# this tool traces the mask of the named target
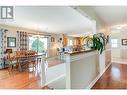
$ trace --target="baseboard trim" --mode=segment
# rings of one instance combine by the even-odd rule
[[[112,61],[112,63],[124,64],[127,64],[127,62],[117,61]]]
[[[89,86],[86,87],[86,89],[91,89],[100,78],[109,67],[112,63],[109,63],[105,69],[102,71],[104,72],[102,72],[91,82]]]

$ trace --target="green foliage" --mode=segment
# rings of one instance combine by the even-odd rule
[[[38,51],[38,53],[43,53],[41,52],[45,50],[44,45],[45,44],[38,39],[36,39],[32,44],[32,50]]]
[[[87,44],[87,46],[93,49],[97,49],[101,55],[102,53],[105,49],[105,47],[107,43],[108,40],[106,36],[102,33],[97,33],[99,34],[95,34],[91,37],[87,36],[86,38],[85,36],[83,40],[86,40]]]

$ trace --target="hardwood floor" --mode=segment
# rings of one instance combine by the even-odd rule
[[[15,71],[12,73],[10,75],[6,69],[4,70],[0,70],[0,89],[51,89],[47,86],[43,88],[41,88],[40,72],[39,70],[31,71],[32,72],[25,71],[21,72]],[[96,83],[93,87],[92,89],[126,89],[127,87],[127,65],[125,64],[123,64],[113,63],[102,76]],[[48,61],[50,65],[47,67],[51,67],[55,65],[57,65],[63,63],[58,60],[56,58],[53,62],[53,60]]]
[[[123,64],[113,63],[102,76],[96,83],[93,87],[92,89],[127,89],[127,64]]]
[[[46,86],[43,88],[41,88],[41,84],[40,75],[41,74],[39,69],[33,71],[32,69],[29,69],[29,71],[25,71],[21,72],[16,71],[12,72],[9,74],[7,69],[3,69],[5,70],[0,70],[0,89],[51,89],[47,86]],[[51,59],[53,60],[49,60],[47,61],[48,67],[50,67],[63,63],[63,62],[57,59]]]

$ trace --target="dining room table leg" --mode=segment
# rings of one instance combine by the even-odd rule
[[[17,59],[18,65],[18,71],[21,72],[22,70],[21,64]]]
[[[19,64],[18,62],[19,66],[18,70],[21,72],[22,70],[20,62]]]

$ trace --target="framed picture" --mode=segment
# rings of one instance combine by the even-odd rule
[[[55,38],[53,37],[51,37],[51,42],[55,42]]]
[[[127,45],[127,39],[122,39],[122,45]]]
[[[7,37],[7,47],[16,47],[16,38],[14,37]]]

